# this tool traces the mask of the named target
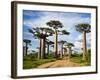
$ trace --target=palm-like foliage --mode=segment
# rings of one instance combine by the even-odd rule
[[[72,43],[67,43],[66,47],[67,46],[69,48],[74,47],[74,44]]]
[[[32,45],[30,44],[31,42],[31,40],[25,39],[22,41],[25,43],[25,47],[24,50],[25,48],[24,56],[28,55],[27,54],[28,49],[28,45]]]
[[[91,32],[91,25],[87,24],[80,24],[76,25],[76,30],[80,32],[84,32],[83,31],[87,33]]]
[[[32,33],[34,38],[42,38],[50,36],[52,36],[53,33],[54,35],[54,31],[53,30],[49,28],[46,28],[42,27],[44,28],[40,27],[41,28],[37,27],[35,28],[29,29],[29,32]]]
[[[91,25],[89,24],[78,24],[74,27],[76,27],[76,30],[82,33],[83,33],[83,60],[87,60],[87,52],[86,39],[86,33],[92,32],[91,31]]]
[[[62,35],[69,35],[70,33],[65,30],[60,31],[62,32]]]
[[[55,29],[62,28],[63,26],[61,22],[60,21],[52,20],[48,22],[47,21],[47,25],[54,28]]]

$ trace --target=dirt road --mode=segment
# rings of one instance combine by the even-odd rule
[[[56,61],[43,64],[37,67],[40,68],[49,68],[62,67],[73,67],[82,66],[80,64],[72,62],[65,58],[61,60],[56,60]]]

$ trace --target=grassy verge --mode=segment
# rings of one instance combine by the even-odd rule
[[[57,59],[41,59],[39,60],[24,60],[23,65],[23,69],[27,69],[36,68],[38,68],[36,67],[42,64],[55,61]]]
[[[71,61],[77,63],[81,65],[79,66],[90,66],[91,64],[91,57],[92,56],[88,55],[88,61],[84,61],[82,60],[82,56],[80,55],[75,55],[77,56],[73,56],[71,59]]]

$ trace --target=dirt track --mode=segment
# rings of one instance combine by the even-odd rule
[[[49,68],[62,67],[75,67],[80,66],[80,64],[69,61],[67,58],[65,58],[61,60],[56,60],[56,61],[43,64],[37,67],[40,68]]]

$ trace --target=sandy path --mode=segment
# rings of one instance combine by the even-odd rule
[[[46,63],[39,66],[37,67],[40,68],[49,68],[62,67],[75,67],[80,66],[80,64],[72,62],[65,58],[62,60],[57,60],[53,62]]]

